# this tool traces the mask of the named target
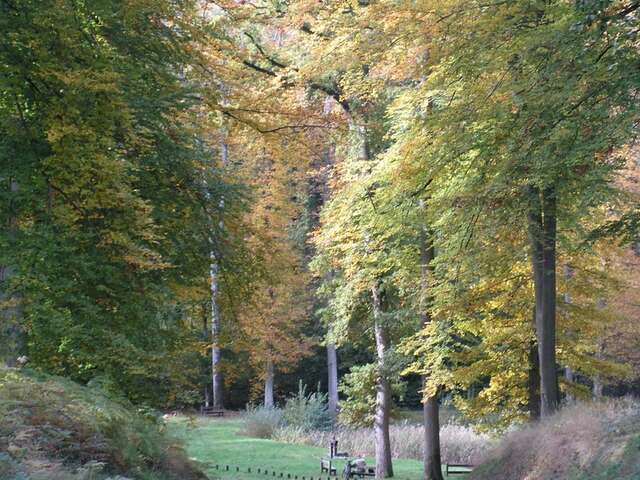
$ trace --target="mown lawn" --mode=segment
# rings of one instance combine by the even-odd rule
[[[247,480],[274,479],[273,471],[277,480],[282,472],[285,480],[290,473],[292,480],[298,475],[298,480],[318,479],[320,476],[319,459],[327,453],[327,449],[302,445],[281,443],[276,441],[246,437],[240,434],[241,422],[238,418],[197,418],[191,421],[184,417],[178,417],[170,423],[173,432],[184,439],[188,455],[207,466],[207,471],[212,478]],[[415,460],[396,459],[393,463],[395,478],[399,480],[420,480],[422,476],[422,463]],[[368,464],[374,464],[373,459],[367,459]],[[226,471],[224,465],[230,465],[230,470]],[[342,463],[337,468],[340,475]],[[247,473],[247,468],[251,468],[251,474]],[[262,473],[256,473],[259,467]],[[326,473],[321,476],[326,480]],[[235,469],[239,466],[240,472]],[[215,464],[220,466],[217,470]],[[264,474],[265,468],[268,473]]]

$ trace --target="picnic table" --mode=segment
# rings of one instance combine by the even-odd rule
[[[338,452],[338,442],[334,437],[330,444],[330,451],[328,457],[321,457],[320,462],[321,473],[327,473],[331,476],[337,476],[337,468],[334,461],[337,459],[344,460],[349,458],[349,454],[346,452]]]
[[[220,417],[224,416],[224,410],[215,408],[210,406],[201,406],[200,412],[202,415],[209,416]]]
[[[447,476],[460,475],[465,475],[469,474],[473,470],[474,466],[469,464],[445,464],[445,472]]]
[[[375,466],[367,466],[366,461],[361,458],[351,460],[347,460],[347,461],[343,470],[343,474],[342,476],[344,480],[349,480],[354,477],[357,477],[361,479],[365,477],[375,477]]]

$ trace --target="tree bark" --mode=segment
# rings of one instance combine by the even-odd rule
[[[564,369],[564,376],[567,382],[570,386],[575,380],[574,370],[570,366],[566,365]],[[564,265],[564,277],[568,285],[573,275],[573,270],[570,265]],[[571,403],[575,402],[575,396],[571,393],[570,389],[567,389],[565,397],[566,402]],[[569,292],[565,292],[563,296],[564,302],[567,305],[571,304],[571,296]]]
[[[203,333],[202,331],[203,338],[203,342],[208,342],[209,338],[209,329],[207,320],[208,318],[208,313],[205,308],[203,311],[204,314],[202,319],[203,321]],[[204,394],[204,402],[206,407],[211,407],[211,397],[210,382],[206,381],[203,388]]]
[[[423,399],[424,452],[423,460],[425,480],[443,480],[441,459],[440,442],[439,406],[437,394]],[[432,234],[425,225],[421,232],[420,242],[421,274],[422,287],[425,294],[425,299],[422,309],[422,323],[424,327],[432,321],[431,311],[432,297],[430,293],[430,278],[433,274],[433,262],[435,255]],[[426,387],[427,380],[425,376],[422,383]]]
[[[335,344],[331,343],[327,343],[327,356],[328,378],[328,409],[331,416],[335,421],[338,410],[338,384],[337,361],[337,353]]]
[[[604,385],[601,378],[598,376],[593,377],[593,387],[592,391],[593,397],[597,399],[602,398],[604,391]],[[595,354],[595,358],[599,359],[603,359],[604,344],[599,340]]]
[[[540,374],[540,391],[541,405],[540,412],[543,417],[551,415],[557,410],[559,402],[558,383],[556,364],[556,325],[556,279],[555,275],[556,251],[556,207],[555,188],[549,187],[540,192],[536,187],[531,187],[531,199],[529,215],[529,228],[535,296],[536,328]]]
[[[387,329],[383,323],[382,314],[381,292],[376,284],[371,290],[374,321],[374,328],[378,366],[378,375],[376,389],[376,400],[374,424],[375,436],[375,459],[376,463],[375,472],[376,479],[393,477],[393,472],[389,431],[389,427],[391,400],[391,388],[384,367],[385,354],[389,348],[389,339]]]
[[[272,361],[268,359],[266,366],[265,378],[264,399],[264,406],[270,408],[274,407],[274,366]]]
[[[528,392],[528,401],[529,417],[531,421],[537,421],[540,417],[540,408],[541,404],[540,397],[540,378],[539,361],[537,343],[536,339],[532,339],[530,343],[529,352]],[[533,319],[535,324],[535,309],[534,307]]]
[[[223,409],[223,378],[220,366],[222,356],[222,352],[220,346],[220,339],[221,321],[219,303],[219,264],[216,252],[212,245],[210,253],[210,277],[211,299],[211,329],[212,337],[211,341],[212,389],[212,406],[217,409]],[[221,132],[222,137],[220,145],[220,155],[222,167],[226,167],[228,163],[228,146],[224,138],[225,133]],[[219,203],[220,215],[224,210],[224,197],[222,197]],[[220,219],[219,226],[221,232],[224,228],[224,222]]]
[[[218,300],[219,282],[218,276],[219,272],[219,266],[213,249],[210,254],[211,258],[210,272],[211,290],[211,328],[212,342],[211,355],[212,377],[212,406],[217,409],[223,409],[223,382],[222,373],[220,370],[221,355],[220,340],[220,313]]]
[[[593,397],[597,399],[602,398],[604,389],[604,386],[602,382],[597,377],[593,379]]]
[[[572,384],[575,380],[574,372],[572,368],[568,366],[564,368],[564,375],[567,382],[567,383]],[[575,401],[575,397],[570,391],[566,391],[566,396],[565,398],[567,403],[572,403]]]
[[[424,435],[425,442],[424,461],[424,468],[425,480],[443,480],[441,458],[439,429],[440,431],[439,416],[439,407],[437,395],[428,397],[424,402],[423,407]]]

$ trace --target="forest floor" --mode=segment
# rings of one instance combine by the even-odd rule
[[[197,417],[190,419],[186,417],[177,417],[170,423],[172,432],[183,440],[189,456],[204,465],[207,472],[212,479],[239,480],[280,479],[281,472],[286,480],[289,473],[291,479],[306,480],[320,480],[319,462],[321,457],[326,456],[326,449],[316,447],[278,442],[272,440],[247,437],[240,433],[242,426],[240,418],[207,418]],[[416,460],[402,459],[394,459],[393,465],[396,480],[418,480],[422,478],[422,463]],[[373,459],[367,459],[367,464],[374,464]],[[322,479],[327,480],[327,474],[323,473]],[[338,464],[338,471],[341,472],[342,464]]]

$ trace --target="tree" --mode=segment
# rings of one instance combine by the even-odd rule
[[[635,81],[631,43],[623,42],[620,49],[613,50],[609,35],[623,34],[632,11],[613,4],[598,13],[594,21],[588,13],[562,2],[532,4],[524,2],[490,5],[454,2],[435,6],[432,19],[437,32],[447,32],[434,40],[436,62],[419,89],[406,95],[393,109],[404,127],[407,113],[413,110],[415,125],[402,131],[397,127],[397,148],[405,154],[430,159],[421,180],[446,175],[442,181],[434,180],[434,190],[441,201],[448,198],[451,217],[444,215],[448,223],[441,233],[466,248],[474,238],[504,223],[514,227],[514,219],[526,217],[530,233],[529,245],[536,306],[536,330],[540,370],[542,415],[550,415],[558,406],[556,358],[556,262],[558,238],[567,241],[566,231],[577,226],[608,200],[614,201],[610,183],[620,166],[612,153],[633,135],[632,126],[636,114],[631,84]],[[481,250],[463,249],[468,254],[475,255]],[[459,279],[457,268],[452,282]]]
[[[3,287],[9,297],[20,300],[20,326],[26,337],[25,351],[32,366],[81,381],[106,378],[135,400],[158,405],[192,400],[195,358],[199,342],[199,326],[193,315],[205,292],[209,238],[228,249],[220,232],[207,229],[208,218],[221,219],[216,205],[224,195],[231,224],[242,204],[238,186],[221,179],[216,170],[209,169],[208,149],[201,123],[196,120],[203,105],[202,70],[203,59],[194,45],[205,40],[194,2],[135,1],[123,6],[117,2],[103,1],[87,5],[64,1],[36,2],[2,2],[0,61],[6,73],[0,81],[1,177],[21,186],[17,196],[3,189],[3,201],[10,193],[13,203],[1,202],[3,224],[13,219],[14,233],[1,233],[2,263],[14,272]],[[240,256],[241,246],[232,246],[227,255],[229,265]]]

